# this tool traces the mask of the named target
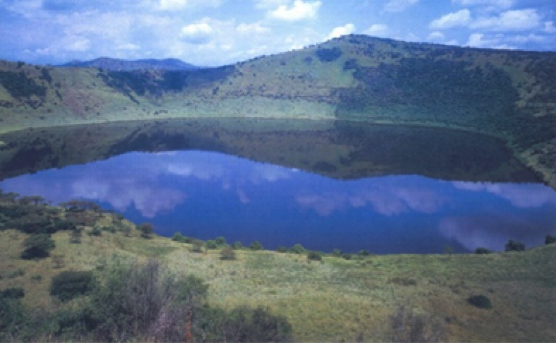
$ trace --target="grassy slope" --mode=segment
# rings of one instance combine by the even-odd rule
[[[462,128],[503,138],[521,161],[538,171],[546,182],[555,187],[555,53],[477,49],[402,42],[352,35],[296,51],[262,57],[221,68],[192,71],[149,71],[125,73],[94,69],[46,69],[52,80],[44,79],[43,68],[0,61],[0,71],[18,73],[22,71],[39,86],[45,87],[45,95],[15,96],[0,85],[0,104],[1,132],[23,128],[112,121],[180,117],[273,117],[363,120],[380,123],[404,123],[418,125]]]
[[[267,251],[255,252],[239,250],[237,261],[221,261],[218,249],[201,254],[190,252],[189,245],[158,236],[151,239],[140,238],[138,230],[129,238],[119,232],[113,233],[105,232],[99,237],[84,235],[82,244],[70,244],[68,232],[58,232],[53,236],[57,245],[52,255],[65,255],[65,267],[55,268],[52,258],[35,261],[20,260],[21,244],[27,235],[12,230],[0,231],[1,289],[8,287],[25,287],[25,303],[30,306],[53,308],[61,306],[48,295],[50,278],[63,270],[91,270],[102,260],[113,254],[140,258],[155,257],[164,261],[177,272],[197,274],[210,285],[210,301],[226,308],[246,303],[251,306],[266,305],[274,312],[285,315],[293,325],[295,338],[300,341],[353,341],[360,332],[366,340],[383,341],[389,337],[388,318],[398,304],[409,304],[419,311],[433,315],[446,323],[450,341],[555,341],[555,245],[548,245],[520,253],[500,253],[489,255],[397,255],[373,256],[361,261],[347,261],[339,258],[325,257],[323,262],[308,262],[304,255],[284,254]],[[472,294],[485,294],[491,299],[494,308],[489,310],[475,308],[465,301]]]

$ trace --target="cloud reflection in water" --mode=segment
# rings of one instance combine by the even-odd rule
[[[500,251],[508,239],[518,239],[530,246],[541,244],[546,233],[555,233],[555,191],[539,184],[496,184],[440,181],[417,176],[392,176],[355,180],[334,180],[293,169],[255,162],[221,154],[195,151],[152,154],[131,153],[98,162],[21,176],[0,182],[0,188],[26,195],[38,194],[57,203],[78,197],[107,204],[138,221],[151,220],[161,233],[171,235],[173,231],[186,227],[192,232],[183,232],[204,239],[225,235],[229,240],[258,239],[268,248],[299,243],[309,248],[326,250],[332,247],[351,250],[366,249],[377,252],[441,252],[443,245],[452,245],[460,252],[471,251],[480,246]]]

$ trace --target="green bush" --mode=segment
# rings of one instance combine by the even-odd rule
[[[43,258],[48,257],[51,250],[55,248],[55,243],[49,234],[44,234],[32,234],[25,239],[23,243],[25,250],[21,254],[21,258],[26,259]]]
[[[88,234],[91,236],[102,236],[102,230],[100,228],[96,227],[94,227]]]
[[[283,246],[279,246],[278,248],[277,246],[277,252],[281,253],[285,253],[289,250],[287,248]]]
[[[243,247],[243,246],[242,242],[238,241],[236,241],[232,244],[232,248],[236,250],[242,249]]]
[[[137,227],[140,232],[141,232],[141,236],[144,238],[151,238],[151,236],[153,233],[154,229],[152,224],[150,223],[142,223]]]
[[[11,287],[0,291],[0,298],[5,299],[18,299],[23,298],[25,294],[23,289],[19,287]]]
[[[183,235],[181,232],[175,232],[172,237],[171,239],[174,241],[183,243],[187,243],[188,239],[188,237],[184,236]]]
[[[249,247],[249,249],[254,251],[263,250],[263,247],[259,241],[256,241],[252,243]]]
[[[291,249],[290,247],[289,252],[296,254],[305,254],[307,252],[305,248],[300,244],[295,244]]]
[[[468,298],[468,303],[476,307],[484,309],[491,309],[492,305],[490,300],[487,296],[481,295],[472,295],[472,296]]]
[[[490,254],[494,252],[486,248],[480,247],[478,248],[473,252],[476,254]]]
[[[336,257],[340,257],[342,256],[342,252],[338,249],[333,249],[331,253],[331,256]]]
[[[510,240],[506,243],[505,247],[505,251],[524,251],[525,249],[525,245],[522,243],[514,240]]]
[[[545,240],[545,244],[551,244],[556,242],[556,236],[548,235],[546,235]]]
[[[307,256],[308,260],[321,261],[322,261],[322,257],[320,253],[314,251],[310,251]]]
[[[220,236],[216,238],[215,241],[218,246],[223,246],[227,245],[227,243],[225,237]]]
[[[60,301],[68,301],[77,297],[83,295],[92,290],[94,283],[93,273],[89,271],[65,271],[52,278],[50,288],[50,295],[57,297]]]
[[[217,249],[218,247],[218,243],[217,245],[216,241],[212,240],[207,240],[205,243],[205,247],[208,249]]]

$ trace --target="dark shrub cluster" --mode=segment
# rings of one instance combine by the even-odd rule
[[[505,251],[523,251],[525,250],[525,246],[523,243],[513,240],[509,240],[505,245]]]
[[[490,254],[494,252],[486,248],[480,247],[478,248],[473,252],[476,254]]]
[[[93,273],[89,271],[65,271],[52,278],[50,288],[50,295],[57,297],[60,301],[68,301],[89,292],[93,289],[94,283]]]
[[[484,309],[491,309],[492,305],[490,300],[487,296],[481,295],[473,295],[468,298],[468,303],[476,307]]]
[[[334,61],[339,58],[342,54],[342,50],[337,47],[336,47],[328,49],[326,48],[321,48],[317,49],[315,53],[318,58],[321,62],[330,62]]]

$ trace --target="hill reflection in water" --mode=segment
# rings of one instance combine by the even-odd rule
[[[299,243],[309,249],[328,251],[338,248],[346,252],[356,252],[363,249],[376,253],[443,253],[443,246],[452,246],[456,252],[468,252],[480,247],[501,251],[507,239],[517,239],[530,247],[542,244],[545,234],[555,234],[555,191],[540,184],[491,183],[456,181],[442,181],[415,175],[366,178],[355,180],[339,180],[305,172],[299,169],[258,162],[219,153],[196,151],[175,151],[156,153],[127,153],[102,161],[42,171],[35,174],[19,176],[0,182],[1,189],[26,195],[38,194],[57,203],[76,198],[91,199],[121,212],[137,223],[148,221],[153,223],[158,234],[169,236],[178,231],[187,236],[210,240],[223,235],[230,243],[241,240],[245,246],[258,239],[267,250]]]

